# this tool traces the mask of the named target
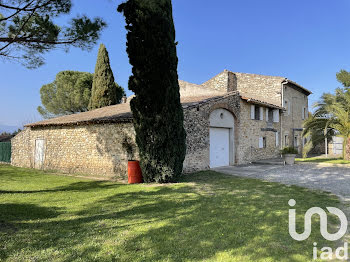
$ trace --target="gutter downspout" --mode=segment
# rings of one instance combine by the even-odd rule
[[[288,83],[288,81],[286,77],[281,83],[281,105],[284,109],[284,85]],[[282,130],[283,126],[282,121],[282,114],[281,112],[280,123],[280,148],[282,151],[283,147],[283,134]]]

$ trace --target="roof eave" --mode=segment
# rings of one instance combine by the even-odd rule
[[[309,95],[314,94],[309,90],[307,89],[295,82],[286,78],[284,81],[287,85],[289,83],[296,86],[304,91]]]
[[[255,104],[271,108],[276,109],[285,110],[284,108],[276,105],[272,104],[262,101],[247,97],[243,96],[241,96],[241,99],[246,101],[248,103]]]
[[[133,121],[133,118],[128,117],[128,118],[107,119],[101,120],[94,120],[84,121],[65,123],[50,123],[44,124],[46,123],[40,124],[29,124],[23,126],[25,127],[35,128],[38,127],[47,127],[54,126],[52,127],[63,126],[77,126],[81,125],[98,124],[118,123],[129,123]]]

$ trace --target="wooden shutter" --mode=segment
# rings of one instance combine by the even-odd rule
[[[263,148],[263,137],[259,137],[259,148]]]
[[[259,107],[259,111],[260,115],[259,120],[263,120],[263,107]]]
[[[266,112],[265,117],[266,115],[266,120],[268,123],[269,119],[269,115],[268,117],[269,113],[269,108],[266,108]]]
[[[273,122],[277,123],[278,121],[279,123],[279,109],[274,109],[273,112]]]

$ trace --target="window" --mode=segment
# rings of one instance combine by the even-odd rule
[[[307,119],[308,115],[307,116],[308,112],[307,114],[307,109],[308,108],[304,107],[302,109],[302,117],[303,121],[305,119]]]
[[[268,113],[268,122],[273,122],[273,110],[269,110]]]
[[[266,137],[263,137],[263,148],[266,148]]]
[[[255,105],[251,105],[251,119],[256,120],[263,120],[263,107],[262,107]]]
[[[291,107],[291,106],[288,100],[285,100],[284,103],[284,107],[286,110],[286,114],[289,115],[290,115]]]
[[[299,146],[298,143],[298,136],[294,136],[294,147],[298,147]]]
[[[255,118],[253,119],[257,120],[260,120],[260,107],[259,106],[255,106],[255,113],[254,111]]]
[[[273,112],[273,122],[278,123],[279,121],[279,109],[274,109]]]
[[[284,146],[288,146],[289,144],[288,134],[284,135]]]

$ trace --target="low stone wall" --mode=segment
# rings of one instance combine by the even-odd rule
[[[122,180],[127,180],[127,156],[122,147],[122,142],[125,136],[129,137],[134,141],[135,134],[132,123],[121,123],[117,124],[106,124],[92,125],[72,126],[28,128],[18,134],[12,141],[13,148],[12,155],[12,165],[24,167],[34,168],[35,139],[44,139],[44,159],[42,169],[47,170],[57,170],[69,173],[78,173]],[[136,151],[136,158],[138,157]]]

